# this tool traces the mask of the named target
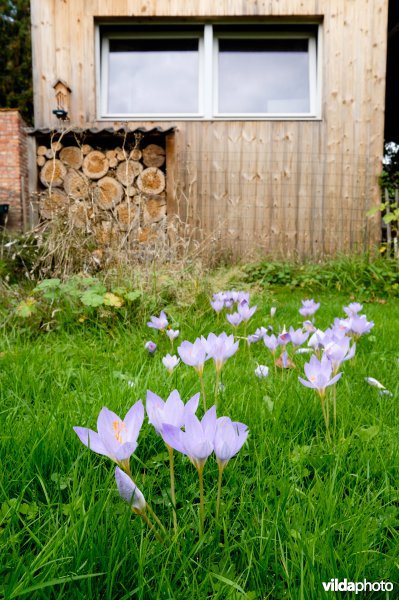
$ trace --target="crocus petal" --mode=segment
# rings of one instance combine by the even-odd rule
[[[124,472],[117,466],[115,470],[115,475],[116,483],[120,496],[130,504],[132,508],[136,509],[139,513],[140,512],[144,511],[146,507],[146,502],[144,497],[142,493],[138,488],[132,479]]]
[[[182,427],[184,423],[184,404],[180,397],[178,390],[173,390],[167,399],[164,406],[163,415],[163,422],[173,425],[177,427]]]
[[[115,456],[118,461],[123,461],[130,458],[135,451],[137,447],[137,442],[127,442],[121,445],[118,449]]]
[[[127,433],[127,440],[135,443],[137,439],[144,420],[144,407],[141,399],[132,406],[126,415],[124,421],[126,427]]]
[[[97,432],[87,428],[81,427],[73,427],[74,430],[83,444],[90,449],[99,454],[110,457],[110,455],[108,451],[102,442]]]
[[[182,440],[182,431],[178,428],[172,425],[164,424],[162,428],[161,435],[165,443],[172,448],[184,454],[187,454],[184,444]]]
[[[195,414],[198,407],[200,397],[200,393],[197,393],[188,400],[185,406],[184,413],[184,421],[188,415],[191,414]]]
[[[318,387],[313,383],[300,377],[298,377],[298,380],[305,386],[312,389],[316,389]]]
[[[117,438],[118,432],[122,432],[122,421],[114,412],[105,407],[103,407],[99,414],[97,421],[97,429],[100,437],[104,445],[112,456],[115,457],[120,447],[120,442]]]

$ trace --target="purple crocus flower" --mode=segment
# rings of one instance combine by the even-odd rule
[[[178,337],[180,332],[178,331],[180,330],[167,329],[166,332],[167,337],[172,341]]]
[[[294,347],[298,347],[302,345],[308,338],[310,332],[305,330],[304,332],[302,328],[298,328],[296,331],[291,325],[289,332],[290,339]]]
[[[344,312],[346,313],[348,317],[352,317],[356,315],[362,310],[363,306],[363,305],[357,302],[353,302],[355,303],[351,303],[347,306],[343,307]]]
[[[303,323],[303,327],[308,331],[314,333],[316,330],[317,329],[313,323],[309,320],[305,320]]]
[[[239,343],[234,341],[234,335],[228,335],[224,332],[217,336],[213,333],[209,333],[208,338],[201,337],[201,340],[209,358],[213,358],[215,363],[216,371],[219,373],[227,359],[234,355],[238,349]]]
[[[321,362],[314,354],[310,359],[309,363],[304,364],[305,373],[308,379],[306,380],[298,376],[299,381],[305,386],[317,390],[321,396],[324,396],[326,387],[335,384],[340,378],[343,373],[339,373],[331,378],[332,372],[332,364],[326,355],[322,355]]]
[[[99,414],[97,422],[97,432],[84,427],[74,427],[73,429],[83,444],[95,452],[102,455],[107,456],[128,471],[128,460],[137,448],[137,440],[144,418],[144,409],[141,399],[130,408],[123,421],[113,412],[104,406]]]
[[[317,303],[312,299],[308,300],[303,300],[302,302],[302,306],[299,310],[299,313],[303,316],[310,316],[314,314],[319,308],[321,303]]]
[[[214,440],[213,444],[217,462],[219,467],[224,468],[230,459],[237,454],[242,447],[246,440],[248,435],[248,427],[242,423],[236,422],[232,422],[229,417],[224,416],[217,419]]]
[[[255,375],[259,378],[265,378],[268,376],[269,372],[269,368],[265,365],[258,365],[255,370]]]
[[[253,315],[256,311],[258,306],[254,306],[250,308],[248,303],[246,300],[242,300],[238,305],[237,307],[238,313],[241,317],[243,321],[248,321]]]
[[[205,361],[207,360],[206,352],[202,339],[198,338],[192,343],[188,341],[183,341],[181,345],[177,349],[177,351],[183,363],[184,363],[195,368],[200,376],[202,376]]]
[[[373,321],[368,322],[365,315],[356,315],[350,318],[350,332],[356,336],[360,336],[370,332],[374,325]]]
[[[150,317],[150,321],[146,323],[148,327],[160,330],[165,330],[168,325],[168,321],[166,315],[164,311],[161,311],[160,315],[159,317],[153,316]]]
[[[144,344],[144,348],[150,353],[148,354],[154,354],[157,348],[157,346],[152,340],[148,341]]]
[[[180,428],[184,425],[186,417],[196,412],[198,405],[200,393],[196,393],[186,404],[184,404],[177,390],[173,390],[165,402],[156,394],[148,389],[146,400],[146,409],[149,421],[154,427],[158,434],[162,435],[164,425],[167,424]]]
[[[269,335],[268,336],[267,334],[263,336],[263,340],[265,345],[272,353],[274,355],[276,350],[280,343],[278,338],[273,334]]]
[[[166,444],[171,447],[187,456],[200,473],[202,471],[207,459],[214,450],[214,441],[216,429],[216,407],[212,406],[204,415],[201,422],[198,419],[193,413],[188,414],[185,420],[185,432],[173,425],[165,424],[162,429],[162,436]]]
[[[347,336],[337,341],[332,341],[327,344],[324,349],[324,353],[330,361],[332,365],[332,370],[334,374],[337,372],[342,362],[352,359],[354,357],[356,349],[356,344],[352,344],[350,348],[350,340]]]
[[[226,317],[229,323],[235,327],[236,327],[244,320],[242,316],[237,312],[233,313],[231,313],[226,315]]]
[[[172,373],[175,367],[179,364],[180,360],[176,355],[172,355],[168,354],[166,356],[162,358],[162,362],[170,374]]]
[[[283,330],[278,336],[279,345],[284,346],[286,346],[291,340],[290,334],[286,331],[285,327],[285,325]]]
[[[365,380],[368,384],[381,390],[382,390],[386,389],[384,385],[382,384],[376,379],[372,377],[366,377]]]
[[[143,495],[129,475],[128,475],[117,466],[115,470],[115,476],[117,488],[121,498],[128,502],[134,512],[140,514],[144,512],[147,505]]]
[[[216,298],[211,301],[211,305],[214,310],[218,313],[222,311],[225,305],[224,304],[224,299],[220,298]]]

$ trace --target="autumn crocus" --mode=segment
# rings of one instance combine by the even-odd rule
[[[356,315],[362,310],[363,306],[363,305],[357,302],[352,302],[354,303],[351,303],[347,306],[343,307],[344,312],[346,313],[348,317],[352,317]]]
[[[209,358],[213,358],[216,370],[215,393],[215,401],[219,390],[219,381],[222,368],[227,359],[234,355],[238,349],[239,343],[234,341],[234,335],[228,335],[224,332],[217,336],[213,333],[210,333],[207,338],[201,337],[202,344]]]
[[[374,326],[374,322],[372,321],[368,322],[365,315],[355,315],[350,318],[350,323],[349,330],[355,337],[359,337],[364,334],[369,333]]]
[[[194,414],[189,414],[185,420],[185,432],[175,426],[166,424],[162,428],[162,437],[167,445],[184,454],[189,458],[197,470],[199,478],[200,496],[199,531],[202,536],[204,521],[204,501],[203,472],[206,461],[214,449],[214,442],[216,427],[216,409],[214,405],[204,414],[201,423]]]
[[[204,383],[203,378],[204,364],[208,358],[202,339],[198,338],[192,343],[186,340],[176,349],[183,363],[194,367],[200,379],[201,391],[203,402],[204,411],[206,411],[206,401]]]
[[[232,326],[236,327],[241,324],[242,320],[243,322],[243,317],[237,312],[233,313],[230,313],[226,315],[226,317],[228,321]]]
[[[288,333],[289,333],[290,339],[294,347],[298,347],[302,345],[308,338],[310,332],[306,330],[304,332],[302,328],[295,329],[291,326]]]
[[[336,374],[342,362],[348,361],[354,357],[356,349],[356,344],[354,343],[350,346],[350,340],[347,336],[339,340],[329,342],[324,348],[324,353],[330,361],[332,366],[332,373]]]
[[[248,302],[246,300],[242,300],[237,306],[237,310],[243,321],[248,321],[253,315],[256,311],[257,310],[257,306],[250,307]]]
[[[166,334],[167,336],[173,345],[173,341],[178,337],[180,332],[179,330],[167,329],[166,330]]]
[[[144,344],[144,348],[148,351],[149,354],[153,355],[155,352],[157,348],[157,346],[153,341],[149,340]]]
[[[269,335],[265,334],[263,337],[263,340],[265,345],[271,352],[274,357],[276,350],[280,343],[279,339],[273,334]]]
[[[130,505],[132,512],[140,516],[152,531],[155,526],[150,520],[146,513],[147,509],[149,511],[161,529],[164,534],[165,530],[153,511],[147,503],[144,496],[130,476],[123,471],[118,467],[115,468],[115,478],[118,491],[120,496],[124,500]],[[156,531],[153,533],[161,543],[163,540]]]
[[[173,447],[168,444],[163,435],[164,425],[170,425],[180,429],[184,425],[185,421],[190,415],[194,415],[198,407],[199,398],[199,394],[194,395],[186,404],[184,404],[177,390],[173,390],[165,402],[156,394],[148,389],[146,400],[146,409],[149,421],[154,427],[157,433],[162,436],[167,447],[169,457],[171,492],[171,498],[173,506],[173,518],[175,533],[177,529],[176,502],[175,487],[174,464]]]
[[[179,364],[180,360],[176,355],[172,355],[168,354],[166,356],[162,358],[162,362],[167,370],[168,370],[169,374],[172,374],[173,371],[178,364]]]
[[[312,299],[308,300],[303,300],[302,302],[302,306],[299,310],[299,313],[303,316],[311,316],[319,309],[320,305],[321,304],[316,302]]]
[[[342,373],[338,373],[332,377],[332,363],[324,353],[320,361],[314,354],[310,359],[309,363],[304,364],[304,368],[307,380],[300,377],[297,379],[305,386],[317,390],[320,396],[323,415],[326,426],[327,438],[330,439],[329,428],[329,411],[328,402],[325,404],[325,392],[327,387],[336,383],[342,375]]]
[[[74,427],[73,429],[83,444],[98,454],[106,456],[110,458],[120,466],[126,473],[130,474],[130,469],[129,460],[131,456],[137,448],[137,440],[144,418],[144,408],[140,399],[130,409],[122,421],[117,414],[105,407],[103,407],[99,414],[97,421],[97,432],[84,427]]]
[[[219,417],[216,422],[215,436],[213,444],[219,472],[217,497],[216,506],[216,519],[218,518],[220,505],[221,485],[223,472],[229,460],[239,452],[246,440],[248,435],[248,427],[242,423],[236,422],[232,422],[229,417]]]
[[[153,316],[150,317],[150,321],[148,323],[147,321],[147,326],[154,329],[161,330],[161,331],[165,330],[168,325],[168,320],[164,311],[161,311],[160,315],[159,317]]]
[[[265,365],[258,365],[255,370],[255,374],[258,378],[262,379],[267,377],[269,373],[269,368]]]

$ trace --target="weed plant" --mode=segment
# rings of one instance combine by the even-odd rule
[[[117,495],[112,462],[85,449],[71,428],[76,424],[96,429],[96,418],[103,405],[122,415],[149,389],[164,398],[176,387],[185,401],[200,390],[195,370],[181,363],[170,376],[160,360],[171,348],[169,340],[146,327],[150,315],[165,309],[174,327],[180,329],[179,343],[210,332],[233,331],[225,319],[210,308],[207,283],[192,289],[191,302],[164,301],[155,295],[146,297],[132,319],[111,321],[104,327],[101,319],[69,320],[69,326],[44,330],[37,322],[31,330],[27,321],[7,320],[0,339],[1,436],[0,457],[3,476],[0,486],[0,593],[4,598],[183,599],[290,599],[317,600],[327,596],[321,584],[335,578],[353,581],[391,581],[398,591],[399,470],[398,453],[399,425],[399,301],[394,298],[364,304],[363,312],[376,323],[371,333],[360,339],[354,360],[345,364],[337,389],[338,425],[331,443],[327,442],[318,397],[297,381],[308,358],[298,354],[295,369],[276,370],[263,343],[242,346],[224,366],[217,413],[247,424],[250,432],[247,443],[225,469],[219,522],[215,520],[217,463],[209,458],[205,471],[205,532],[198,536],[198,485],[195,470],[184,456],[175,456],[178,533],[173,534],[167,449],[146,419],[131,464],[134,479],[171,534],[162,545]],[[298,311],[302,300],[310,297],[307,284],[304,289],[282,290],[268,286],[250,298],[259,307],[249,324],[248,333],[272,323],[275,329],[303,324]],[[351,294],[332,289],[320,291],[314,297],[322,304],[315,319],[318,327],[326,328],[352,299]],[[204,382],[210,407],[216,377],[209,363],[205,363]],[[369,376],[377,378],[393,393],[382,396],[364,381]],[[264,380],[253,375],[258,364],[268,364],[271,374]],[[159,345],[153,357],[144,349],[144,342],[151,338]],[[272,322],[269,315],[272,304],[278,308]],[[356,301],[371,299],[366,293],[358,294]]]

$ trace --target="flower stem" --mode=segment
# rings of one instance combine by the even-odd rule
[[[204,497],[203,474],[203,466],[199,467],[198,468],[199,483],[200,495],[199,518],[199,533],[200,537],[202,537],[204,528]]]
[[[155,531],[155,526],[149,519],[145,513],[146,512],[138,512],[139,515],[148,526],[151,532],[152,530],[154,534],[154,535],[158,541],[162,544],[163,540],[157,531]]]
[[[329,423],[329,421],[328,406],[326,410],[325,398],[325,394],[324,391],[320,392],[321,406],[326,428],[326,436],[328,441],[330,442]]]
[[[153,518],[160,528],[164,535],[166,532],[165,528],[153,510],[149,504],[147,502],[146,507],[146,508]]]
[[[203,374],[204,373],[198,372],[199,378],[200,380],[201,392],[203,403],[203,407],[205,413],[206,411],[206,401],[205,390]]]
[[[217,403],[219,391],[220,373],[220,369],[216,369],[216,373],[215,386],[214,395],[215,405],[217,409]]]
[[[173,523],[175,534],[177,533],[177,522],[176,505],[175,486],[174,463],[174,458],[173,449],[168,444],[167,446],[169,457],[170,477],[171,491],[171,495],[173,515]]]
[[[221,487],[222,483],[222,478],[224,467],[223,465],[219,464],[218,465],[219,470],[218,477],[217,491],[216,510],[216,521],[218,520],[220,508]]]

